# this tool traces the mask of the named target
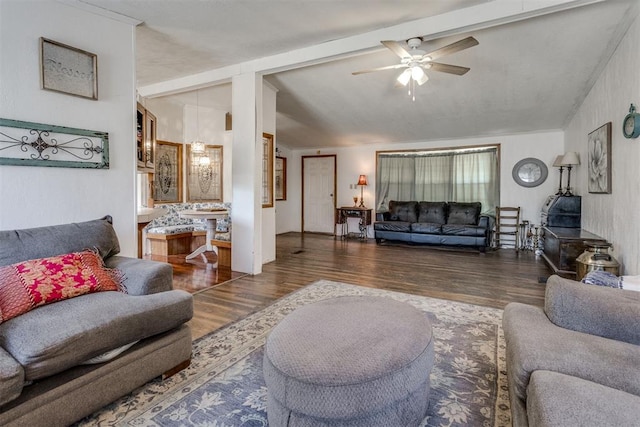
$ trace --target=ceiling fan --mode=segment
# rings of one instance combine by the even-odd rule
[[[395,41],[381,41],[382,44],[396,54],[401,60],[400,64],[380,67],[372,69],[354,72],[351,74],[356,75],[384,70],[406,68],[397,78],[398,85],[407,86],[410,82],[409,94],[413,94],[413,99],[415,102],[415,82],[420,86],[430,79],[424,70],[430,70],[459,75],[463,75],[468,72],[471,68],[435,62],[433,61],[439,58],[480,44],[474,37],[470,36],[461,40],[427,53],[420,49],[423,40],[419,37],[412,38],[407,40],[408,50],[402,45]]]

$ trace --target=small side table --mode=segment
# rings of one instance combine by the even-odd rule
[[[200,219],[207,219],[207,226],[206,243],[198,248],[190,254],[186,256],[187,260],[192,259],[199,255],[203,257],[204,261],[207,262],[204,252],[214,252],[218,256],[218,251],[216,246],[212,245],[212,240],[214,240],[217,221],[218,218],[222,219],[228,215],[228,210],[185,210],[179,213],[180,216],[185,218]]]
[[[341,225],[342,229],[341,238],[345,238],[349,234],[348,223],[348,218],[359,218],[359,239],[367,239],[367,226],[372,224],[372,208],[348,207],[341,207],[336,209],[336,227],[334,227],[334,239],[337,235],[337,225]]]

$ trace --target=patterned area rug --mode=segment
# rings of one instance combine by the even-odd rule
[[[263,344],[270,330],[285,316],[296,308],[306,304],[328,298],[347,295],[377,295],[407,302],[424,311],[432,323],[435,342],[435,364],[431,373],[431,387],[429,411],[421,426],[511,426],[505,363],[505,346],[501,324],[502,310],[322,280],[314,283],[233,324],[195,341],[191,366],[165,381],[155,380],[80,422],[79,426],[202,426],[213,427],[266,426],[266,389],[262,375]]]

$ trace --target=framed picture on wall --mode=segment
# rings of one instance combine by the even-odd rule
[[[286,200],[286,174],[287,170],[286,165],[286,158],[282,157],[275,157],[275,197],[276,201],[282,201]]]
[[[610,194],[612,191],[611,182],[612,178],[611,151],[612,122],[609,122],[588,134],[588,189],[589,193],[597,193]]]
[[[98,100],[97,67],[97,55],[83,50],[41,37],[40,42],[40,65],[41,85],[42,89],[54,91],[94,100]]]
[[[205,150],[204,154],[193,153],[191,149],[191,145],[187,143],[187,172],[186,176],[187,182],[187,202],[223,202],[223,147],[219,145],[205,145]]]
[[[263,150],[262,173],[262,207],[265,208],[273,207],[274,201],[273,187],[274,169],[274,136],[267,133],[263,133]]]
[[[154,201],[161,203],[177,203],[182,202],[182,156],[183,144],[161,141],[156,141],[156,156],[154,180],[153,187]]]

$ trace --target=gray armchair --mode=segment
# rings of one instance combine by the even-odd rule
[[[587,285],[552,275],[547,284],[544,309],[519,303],[509,303],[505,309],[503,323],[507,348],[507,370],[512,414],[514,426],[616,425],[614,426],[637,425],[640,415],[640,292]]]

